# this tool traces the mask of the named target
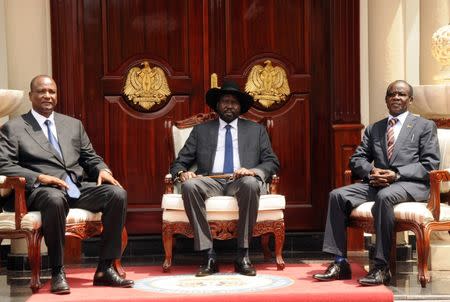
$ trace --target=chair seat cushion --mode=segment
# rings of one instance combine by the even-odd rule
[[[235,198],[231,196],[216,196],[210,198],[205,201],[206,210],[209,214],[209,212],[238,212],[239,208],[237,202]],[[260,211],[277,210],[284,209],[286,204],[284,195],[270,194],[265,195],[261,195],[260,197],[258,210]],[[183,201],[180,194],[164,194],[163,197],[161,207],[165,210],[175,210],[184,211]]]
[[[394,206],[394,214],[396,220],[410,221],[414,221],[418,223],[426,223],[434,220],[431,212],[427,208],[427,203],[423,202],[404,202]],[[375,202],[366,202],[355,208],[351,213],[350,218],[373,218],[372,216],[371,209]],[[450,221],[450,206],[446,204],[441,203],[440,214],[440,221]]]
[[[67,215],[66,222],[67,224],[74,223],[80,223],[90,221],[101,221],[102,212],[95,213],[85,210],[77,208],[69,209],[68,217]],[[39,211],[31,211],[26,214],[22,219],[21,224],[21,229],[31,230],[40,228],[42,224],[41,219],[41,215]],[[11,230],[15,229],[15,212],[2,212],[0,215],[0,231]]]
[[[189,222],[188,218],[184,210],[163,210],[163,222]],[[237,220],[239,215],[238,216],[238,212],[234,211],[227,212],[225,211],[208,211],[207,214],[208,221],[217,220],[227,221],[228,220]],[[257,222],[273,220],[279,220],[284,218],[283,210],[272,210],[258,211]]]

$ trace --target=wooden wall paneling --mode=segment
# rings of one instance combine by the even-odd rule
[[[120,181],[129,187],[129,214],[127,224],[131,234],[144,233],[156,234],[160,232],[160,218],[157,214],[162,192],[162,178],[169,166],[166,157],[157,155],[156,150],[164,153],[164,136],[163,126],[166,118],[180,119],[196,113],[208,110],[204,98],[212,71],[219,74],[219,85],[226,79],[235,79],[242,88],[252,67],[269,59],[286,70],[292,93],[286,103],[273,111],[263,111],[253,108],[248,114],[274,118],[274,146],[283,164],[281,175],[287,179],[282,185],[288,197],[287,230],[323,230],[328,193],[333,186],[335,175],[332,150],[334,146],[332,124],[359,124],[359,50],[358,0],[331,1],[327,0],[268,0],[256,1],[210,0],[197,1],[179,0],[134,1],[102,0],[83,1],[51,0],[52,31],[53,74],[59,85],[59,100],[58,111],[82,119],[94,146],[112,168]],[[137,112],[123,100],[122,91],[127,71],[147,59],[151,66],[159,66],[165,71],[172,94],[167,104],[154,113]],[[302,186],[291,179],[302,174]]]
[[[330,50],[332,71],[331,85],[333,106],[333,110],[332,123],[356,124],[360,124],[360,91],[359,36],[359,0],[343,0],[341,1],[330,1],[331,43],[332,46]]]
[[[344,171],[349,169],[349,160],[350,158],[361,141],[361,131],[363,128],[363,124],[337,124],[333,125],[334,157],[334,188],[340,187],[344,185]]]
[[[333,126],[334,156],[334,188],[340,187],[344,185],[344,171],[349,169],[349,159],[361,141],[361,130],[364,126],[361,124],[337,124]],[[364,240],[363,231],[360,229],[353,229],[348,229],[347,236],[347,247],[349,251],[359,251],[364,250]]]
[[[293,95],[285,106],[276,111],[268,113],[253,109],[245,115],[247,118],[259,120],[265,117],[273,120],[274,127],[272,131],[272,146],[280,161],[281,168],[278,174],[281,179],[279,190],[282,194],[286,196],[287,202],[285,214],[286,225],[291,229],[307,229],[315,227],[319,227],[315,219],[315,206],[311,198],[311,175],[310,152],[311,148],[310,141],[310,101],[308,95]]]
[[[79,119],[83,119],[82,110],[83,107],[82,100],[84,96],[84,76],[83,72],[84,60],[83,46],[84,42],[83,37],[83,10],[81,1],[50,1],[51,17],[52,53],[52,73],[58,87],[58,104],[56,110]]]
[[[330,127],[330,119],[332,107],[330,105],[332,101],[331,97],[329,84],[332,78],[332,74],[330,68],[330,50],[333,46],[330,42],[329,1],[311,1],[311,27],[310,31],[311,41],[309,47],[311,50],[311,91],[310,95],[311,101],[311,124],[310,128],[311,136],[311,165],[312,169],[311,173],[312,185],[311,183],[312,198],[315,204],[315,214],[316,226],[315,230],[320,230],[324,229],[328,200],[328,193],[331,188],[332,175],[331,171],[332,163]]]

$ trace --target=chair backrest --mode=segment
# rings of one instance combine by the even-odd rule
[[[169,154],[168,159],[170,164],[173,162],[181,149],[184,145],[192,130],[194,126],[208,121],[216,119],[218,117],[217,113],[213,112],[207,113],[200,113],[183,120],[175,121],[167,120],[165,124],[166,126],[166,136],[168,140]],[[257,122],[265,125],[267,131],[270,139],[273,126],[273,121],[270,119],[264,118]],[[195,165],[190,168],[190,170],[197,170]]]
[[[449,169],[450,167],[450,129],[438,128],[438,138],[440,150],[440,156],[441,160],[439,170],[445,169]],[[445,193],[450,192],[450,183],[448,182],[442,182],[441,185],[441,193]]]
[[[168,155],[169,164],[173,162],[184,145],[192,130],[194,126],[217,118],[217,115],[214,111],[209,113],[200,113],[186,119],[178,121],[172,121],[168,120],[166,123],[167,135],[169,151],[169,157]],[[190,172],[196,170],[196,165],[194,165],[190,168]]]

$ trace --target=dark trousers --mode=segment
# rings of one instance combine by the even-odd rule
[[[43,186],[35,188],[28,198],[28,204],[30,204],[30,210],[38,210],[41,214],[43,235],[47,246],[50,263],[52,267],[59,266],[64,264],[64,250],[66,218],[70,208],[79,208],[95,212],[102,212],[102,217],[103,231],[101,236],[100,253],[100,259],[119,259],[121,256],[121,234],[125,222],[127,205],[127,194],[125,190],[117,186],[106,184],[98,186],[94,183],[82,183],[79,199],[72,199],[67,196],[65,192],[57,188]]]
[[[254,226],[256,222],[260,195],[266,193],[263,182],[252,176],[246,176],[232,181],[228,181],[221,179],[212,179],[208,177],[200,177],[190,179],[182,183],[181,192],[185,210],[194,232],[194,246],[195,250],[205,250],[213,247],[213,241],[206,215],[205,202],[209,197],[223,195],[236,197],[239,208],[238,235],[238,248],[248,248],[251,240]]]
[[[375,201],[371,211],[374,218],[374,228],[376,233],[375,254],[375,262],[386,265],[389,263],[391,243],[394,238],[394,215],[393,206],[401,202],[414,201],[414,200],[399,183],[394,183],[387,187],[383,188],[375,188],[370,186],[366,183],[358,183],[336,189],[330,192],[329,197],[328,211],[324,237],[323,251],[345,257],[347,256],[347,228],[348,218],[353,208],[358,206],[367,201]]]

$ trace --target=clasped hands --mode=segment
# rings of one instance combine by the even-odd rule
[[[394,171],[386,169],[374,168],[373,168],[370,173],[369,178],[369,185],[375,187],[386,187],[388,186],[392,183],[396,181],[396,174]]]
[[[240,168],[233,173],[231,179],[236,179],[240,178],[244,176],[256,176],[256,173],[252,170],[244,168]],[[181,182],[183,182],[191,178],[203,177],[203,175],[198,175],[195,173],[191,171],[186,171],[181,173],[180,172],[179,178]]]
[[[59,187],[61,189],[65,190],[70,189],[68,185],[65,181],[53,176],[48,175],[44,174],[40,174],[37,179],[37,182],[44,185]],[[99,173],[97,180],[97,186],[101,185],[103,183],[109,183],[113,185],[116,185],[122,188],[121,184],[113,177],[111,173],[110,173],[105,170],[101,170]]]

